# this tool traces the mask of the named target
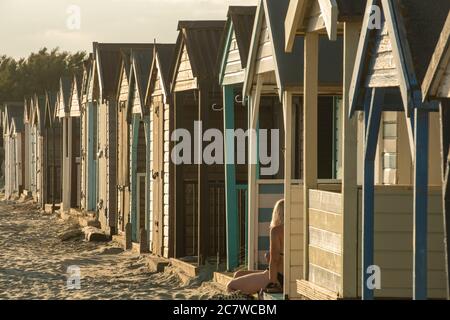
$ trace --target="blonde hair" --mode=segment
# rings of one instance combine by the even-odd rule
[[[270,225],[270,229],[280,226],[284,224],[284,199],[281,199],[275,204],[272,215],[272,219]]]

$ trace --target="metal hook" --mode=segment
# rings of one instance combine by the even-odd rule
[[[215,102],[212,106],[212,110],[216,112],[219,112],[223,110],[223,109],[224,108],[216,103]]]

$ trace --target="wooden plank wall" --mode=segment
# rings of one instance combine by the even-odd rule
[[[321,287],[336,293],[342,292],[341,284],[342,271],[342,235],[343,225],[342,202],[342,194],[316,190],[310,190],[309,195],[309,275],[309,281]]]
[[[265,19],[263,19],[261,30],[260,38],[259,47],[256,60],[256,73],[261,74],[266,72],[275,70],[275,66],[272,47],[272,43],[270,37],[269,30]]]
[[[442,79],[439,85],[437,96],[441,97],[445,97],[450,98],[450,63],[448,63],[444,73],[442,77]]]
[[[411,187],[395,186],[377,186],[375,190],[375,250],[374,263],[381,268],[381,290],[375,290],[375,297],[382,298],[412,298],[413,231],[413,191]],[[446,283],[445,279],[442,208],[442,192],[440,187],[432,187],[429,192],[428,237],[428,298],[446,298]],[[358,294],[361,295],[360,289],[361,259],[360,253],[361,249],[361,217],[362,190],[359,190],[359,205],[358,276]]]
[[[399,86],[399,79],[392,48],[392,44],[388,32],[387,24],[383,23],[381,29],[378,31],[373,44],[372,51],[372,56],[369,67],[369,70],[374,70],[373,73],[368,74],[366,81],[366,86],[371,88],[376,87],[392,87]]]
[[[242,82],[245,75],[245,71],[242,67],[242,64],[235,32],[233,31],[230,45],[227,54],[227,60],[225,68],[223,83],[224,85],[228,84],[232,84]]]
[[[180,91],[197,88],[197,83],[194,77],[186,46],[187,45],[183,45],[183,48],[180,62],[175,82],[175,87],[174,91]]]

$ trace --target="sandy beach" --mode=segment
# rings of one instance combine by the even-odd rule
[[[98,243],[86,242],[81,235],[67,241],[62,241],[60,236],[70,230],[74,230],[79,227],[72,222],[63,220],[56,214],[48,215],[39,211],[34,203],[18,203],[1,201],[0,209],[0,299],[148,299],[152,300],[163,299],[208,299],[221,291],[210,282],[184,284],[175,272],[169,268],[164,273],[151,273],[146,265],[145,259],[134,253],[124,251],[115,243]],[[67,270],[69,266],[78,266],[80,271],[80,290],[67,288]]]

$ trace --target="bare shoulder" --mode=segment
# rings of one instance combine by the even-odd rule
[[[283,236],[284,232],[284,226],[282,225],[278,226],[277,226],[273,228],[271,228],[270,232],[271,236]]]

